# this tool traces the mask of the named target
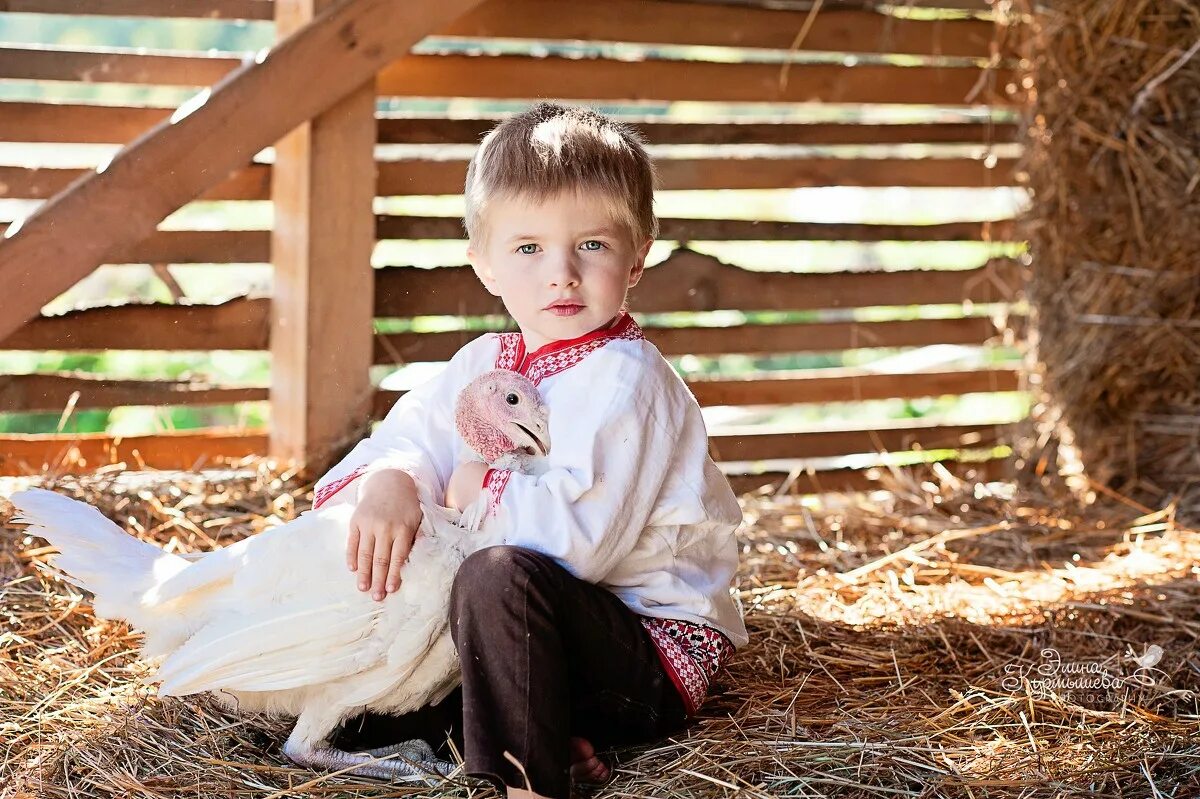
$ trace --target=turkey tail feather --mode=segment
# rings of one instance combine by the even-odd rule
[[[153,609],[143,606],[141,600],[143,593],[158,581],[188,566],[188,561],[129,535],[92,506],[48,490],[34,488],[15,493],[9,499],[19,511],[12,521],[29,523],[28,533],[42,537],[61,552],[52,563],[69,582],[95,594],[94,608],[98,617],[124,619],[144,631],[153,626]]]

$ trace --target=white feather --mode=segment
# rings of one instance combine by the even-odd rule
[[[89,505],[36,488],[10,497],[30,533],[44,537],[61,552],[54,563],[73,581],[95,594],[97,614],[125,619],[145,632],[144,656],[164,655],[156,675],[162,695],[182,695],[210,691],[240,709],[287,713],[309,720],[300,726],[317,744],[341,721],[366,706],[381,712],[403,713],[441,699],[458,684],[457,658],[448,632],[449,588],[464,556],[487,543],[485,536],[464,529],[455,510],[425,504],[423,522],[402,573],[400,589],[379,603],[360,590],[343,564],[352,507],[341,505],[306,513],[295,520],[193,560],[170,554],[130,536]]]

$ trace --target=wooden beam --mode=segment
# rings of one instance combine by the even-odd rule
[[[771,494],[787,483],[787,495],[796,495],[879,490],[885,486],[884,479],[892,474],[892,470],[882,465],[859,469],[831,469],[800,473],[794,477],[787,472],[769,471],[756,474],[742,473],[726,474],[731,486],[739,494],[752,492],[758,494]],[[967,481],[986,482],[1012,479],[1012,464],[1009,458],[994,458],[985,460],[957,461],[953,459],[938,460],[952,473]],[[929,478],[929,466],[895,467],[902,479],[913,481]]]
[[[849,402],[899,398],[912,398],[981,393],[1016,391],[1021,388],[1021,375],[1016,369],[1005,368],[906,373],[870,373],[859,369],[831,368],[767,373],[758,377],[711,379],[692,378],[686,383],[702,407],[728,405],[733,406]]]
[[[818,6],[818,0],[658,0],[662,2],[670,2],[690,6],[696,4],[702,4],[743,8],[768,8],[807,12],[811,10],[838,8],[873,9],[887,10],[897,7],[897,0],[826,0]],[[994,0],[902,0],[904,9],[921,9],[936,12],[967,12],[984,15],[992,13]]]
[[[87,309],[38,319],[0,341],[0,350],[95,350],[112,349],[181,351],[186,350],[267,350],[270,313],[270,300],[239,298],[217,305],[153,304]],[[667,355],[831,351],[860,348],[924,346],[930,344],[982,345],[998,334],[991,319],[980,317],[878,322],[818,322],[702,328],[646,328],[646,335]],[[375,336],[374,364],[447,360],[463,345],[482,333],[467,331],[385,334]],[[1012,322],[1020,335],[1022,320],[1016,316]]]
[[[661,190],[773,189],[833,186],[885,187],[890,186],[983,188],[1015,185],[1017,160],[1012,158],[997,159],[992,167],[982,158],[936,156],[927,158],[789,157],[746,157],[715,153],[708,158],[658,158],[655,163]],[[450,195],[462,193],[467,160],[412,160],[379,162],[378,194],[382,196],[427,194]]]
[[[663,241],[844,241],[862,243],[881,241],[973,241],[1012,242],[1012,228],[1008,219],[990,223],[950,223],[943,225],[845,225],[833,223],[804,223],[758,222],[747,220],[703,220],[667,219],[662,221]],[[122,253],[114,253],[109,263],[269,263],[270,231],[234,231],[160,231]],[[377,272],[380,289],[389,296],[384,302],[404,304],[405,280],[417,280],[439,292],[476,291],[477,284],[467,272],[455,272],[459,267],[443,267],[418,273],[406,271],[409,267],[390,267]],[[462,239],[462,227],[452,218],[387,217],[386,230],[380,229],[379,238],[396,239]],[[463,307],[473,307],[477,301],[466,295]],[[438,298],[431,298],[434,307],[450,307]],[[0,222],[0,236],[7,226]],[[379,315],[406,315],[388,312]]]
[[[193,18],[210,19],[271,20],[274,3],[270,0],[0,0],[0,12],[110,16]]]
[[[645,328],[646,337],[665,355],[776,354],[810,352],[828,352],[864,348],[927,346],[931,344],[984,345],[1001,335],[990,319],[979,317],[966,318],[878,322],[843,322],[752,325],[712,328]],[[420,361],[447,361],[459,348],[480,334],[465,332],[409,333],[376,335],[375,364],[397,364]],[[1014,323],[1018,335],[1023,330],[1017,318]]]
[[[930,143],[992,144],[1016,141],[1018,128],[1012,123],[966,122],[885,124],[775,122],[731,119],[709,122],[666,122],[650,117],[617,117],[635,126],[649,144],[660,145],[700,144],[706,145],[755,144],[795,145],[820,145]],[[383,116],[378,120],[380,144],[475,144],[498,122],[500,118],[444,119],[430,116]],[[0,123],[0,136],[6,130]]]
[[[885,187],[893,186],[983,188],[1016,185],[1016,159],[1004,158],[990,166],[981,158],[951,157],[908,158],[724,157],[717,153],[708,158],[664,158],[656,161],[661,190],[775,189],[840,186]],[[376,190],[379,196],[450,195],[462,193],[467,160],[412,160],[379,162]],[[0,198],[45,199],[63,190],[75,181],[95,174],[91,169],[0,166]],[[269,198],[270,168],[265,165],[252,165],[238,171],[202,194],[200,200],[264,200]]]
[[[608,0],[602,8],[587,2],[555,0],[491,0],[475,11],[439,30],[433,35],[446,36],[615,41],[640,43],[788,49],[808,10],[689,5],[633,0]],[[816,17],[805,38],[804,50],[897,53],[987,58],[994,25],[986,20],[967,19],[947,20],[905,19],[861,8],[828,8]],[[206,0],[202,2],[156,2],[152,0],[20,0],[2,0],[0,10],[36,13],[261,20],[271,20],[270,0]]]
[[[755,144],[802,145],[895,144],[899,143],[954,144],[994,144],[1016,141],[1017,126],[1010,123],[968,122],[879,124],[839,123],[796,123],[734,120],[707,122],[661,122],[652,117],[617,116],[637,127],[649,144],[659,145],[701,144],[706,145]],[[126,143],[156,124],[170,117],[174,109],[168,108],[26,102],[0,102],[0,141],[51,143]],[[475,144],[499,121],[499,117],[460,119],[412,115],[377,118],[379,142],[385,144]]]
[[[607,0],[603,3],[555,0],[495,0],[485,3],[439,31],[438,35],[481,37],[622,42],[650,44],[791,50],[798,30],[806,28],[801,50],[855,53],[891,53],[989,58],[995,31],[994,22],[975,19],[942,20],[906,19],[869,10],[848,8],[824,8],[809,21],[809,11],[653,2],[641,0]]]
[[[383,96],[519,99],[553,97],[568,100],[592,100],[732,102],[960,105],[1013,105],[1019,102],[1014,74],[1006,69],[982,70],[974,67],[813,64],[791,64],[786,81],[781,79],[782,64],[652,60],[630,62],[598,58],[575,59],[556,57],[439,55],[408,55],[391,62],[380,73],[376,90]],[[125,51],[77,50],[3,46],[0,50],[0,78],[12,79],[194,86],[209,86],[242,65],[241,60],[224,55],[154,55]]]
[[[48,199],[64,191],[78,181],[91,178],[97,173],[93,169],[0,166],[0,197],[26,199]],[[238,170],[223,180],[190,199],[211,200],[269,200],[270,167],[265,165],[252,165]]]
[[[665,261],[647,269],[639,285],[630,293],[630,309],[644,313],[722,310],[800,310],[876,306],[1006,302],[1014,299],[1024,283],[1016,263],[1008,259],[996,259],[983,267],[964,270],[923,270],[799,273],[744,269],[684,248],[671,254]],[[483,290],[469,267],[443,267],[428,269],[393,267],[377,270],[375,316],[400,318],[427,315],[484,315],[505,313],[497,299]]]
[[[132,469],[152,468],[188,471],[246,457],[265,454],[267,437],[264,433],[228,430],[208,429],[196,432],[164,433],[141,436],[115,436],[107,434],[41,435],[0,434],[0,476],[75,473],[89,472],[112,463],[124,462]]]
[[[253,155],[353,92],[381,68],[433,30],[471,8],[479,0],[442,0],[438,2],[396,3],[391,0],[343,0],[277,46],[261,62],[246,64],[216,86],[202,105],[172,121],[162,123],[119,153],[103,172],[91,174],[38,209],[14,237],[12,227],[0,243],[0,285],[7,286],[0,340],[37,316],[41,307],[118,252],[149,236],[165,217],[250,161]]]
[[[1012,368],[894,374],[874,374],[855,369],[821,369],[775,372],[756,378],[689,379],[687,384],[701,406],[750,406],[813,403],[852,402],[897,398],[911,398],[1020,390],[1020,374]],[[376,395],[374,417],[381,420],[404,392],[380,390]]]
[[[797,30],[806,24],[809,9],[800,9],[645,2],[641,0],[607,0],[603,5],[577,0],[492,0],[435,32],[437,36],[599,41],[790,50]],[[823,8],[808,27],[802,50],[856,53],[891,53],[988,58],[995,33],[994,22],[976,19],[906,19],[868,9],[831,7]],[[176,18],[271,20],[273,3],[266,0],[51,0],[0,0],[0,12]]]
[[[1012,72],[1000,68],[986,74],[978,68],[823,64],[791,64],[786,81],[781,78],[782,64],[650,60],[629,62],[606,59],[533,58],[521,56],[445,56],[408,56],[395,61],[380,73],[378,87],[381,96],[472,97],[495,99],[558,98],[568,100],[602,100],[791,103],[810,102],[859,104],[1012,105],[1015,101],[1004,90],[1015,79]]]
[[[890,241],[1017,241],[1013,219],[1005,219],[982,222],[957,222],[909,225],[857,223],[795,222],[741,220],[663,218],[660,222],[660,240],[676,241],[844,241],[867,242]],[[379,216],[376,235],[380,239],[435,239],[458,240],[464,237],[462,221],[457,217]]]
[[[678,250],[661,264],[646,270],[640,283],[631,291],[630,308],[640,312],[735,310],[775,310],[780,311],[875,306],[1005,302],[1014,300],[1023,283],[1014,262],[1003,258],[985,267],[968,270],[923,270],[809,273],[751,271],[727,264],[715,258],[688,250]]]
[[[902,452],[916,448],[925,450],[979,447],[993,445],[1011,431],[1007,425],[939,425],[917,421],[913,422],[890,422],[857,429],[807,430],[792,432],[760,431],[756,429],[710,435],[710,444],[715,459],[722,461],[753,461],[781,459],[834,457],[853,454],[880,452]]]
[[[223,55],[148,53],[113,48],[103,49],[78,49],[66,47],[32,46],[0,46],[0,78],[19,80],[143,84],[202,87],[216,84],[243,65],[242,58]]]
[[[75,407],[82,409],[141,405],[168,406],[176,405],[191,406],[230,404],[268,399],[268,389],[264,386],[219,387],[188,380],[144,380],[114,379],[92,374],[71,373],[0,375],[0,412],[61,411],[76,394]]]
[[[134,436],[113,436],[105,434],[51,435],[0,435],[0,476],[57,474],[89,472],[111,463],[122,462],[135,469],[191,470],[266,454],[267,436],[264,432],[209,429],[201,431]],[[883,466],[865,469],[831,469],[802,475],[792,484],[790,493],[810,493],[878,488],[877,480],[886,470]],[[1002,479],[1011,472],[1008,459],[962,462],[950,469],[969,479],[991,480]],[[787,475],[777,472],[730,475],[731,485],[740,492],[757,489],[766,484],[782,482]],[[921,467],[898,467],[902,474],[918,474]],[[953,458],[942,462],[953,464]]]
[[[270,317],[270,300],[265,298],[237,298],[217,305],[197,304],[129,304],[71,311],[60,315],[40,317],[0,341],[0,350],[102,350],[107,349],[180,351],[185,350],[266,350],[269,343]]]
[[[851,402],[896,398],[910,398],[1013,391],[1021,389],[1020,373],[1014,368],[977,369],[954,371],[903,373],[872,373],[857,369],[834,368],[772,372],[745,378],[694,378],[686,383],[701,406],[749,406],[810,403]],[[79,372],[0,375],[0,413],[60,411],[75,397],[75,408],[83,409],[128,406],[211,406],[268,400],[268,386],[216,386],[189,380],[147,380],[115,379]],[[378,390],[373,394],[372,419],[382,419],[404,391]]]
[[[370,380],[375,275],[370,261],[375,242],[373,203],[375,192],[375,95],[373,78],[368,80],[352,93],[287,135],[277,144],[272,176],[272,195],[275,222],[272,239],[273,286],[271,340],[271,402],[270,455],[282,461],[302,464],[309,475],[322,474],[346,446],[366,433],[373,391]],[[331,0],[275,0],[277,26],[281,37],[301,29],[332,4]]]

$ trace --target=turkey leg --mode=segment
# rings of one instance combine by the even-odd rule
[[[346,771],[351,774],[400,782],[422,781],[430,785],[436,784],[442,776],[450,774],[455,768],[453,764],[436,759],[433,751],[425,741],[418,739],[362,752],[349,752],[322,745],[310,746],[289,739],[284,745],[283,749],[288,758],[299,765],[317,770]],[[380,761],[376,758],[394,758]]]

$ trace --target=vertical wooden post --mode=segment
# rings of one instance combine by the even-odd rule
[[[370,382],[374,280],[370,260],[375,241],[373,202],[375,191],[375,94],[374,79],[314,119],[302,125],[277,143],[272,181],[274,286],[271,338],[271,419],[270,452],[273,457],[304,463],[308,474],[320,474],[344,446],[366,431],[372,390]],[[281,38],[309,22],[333,0],[276,0],[276,24]]]

